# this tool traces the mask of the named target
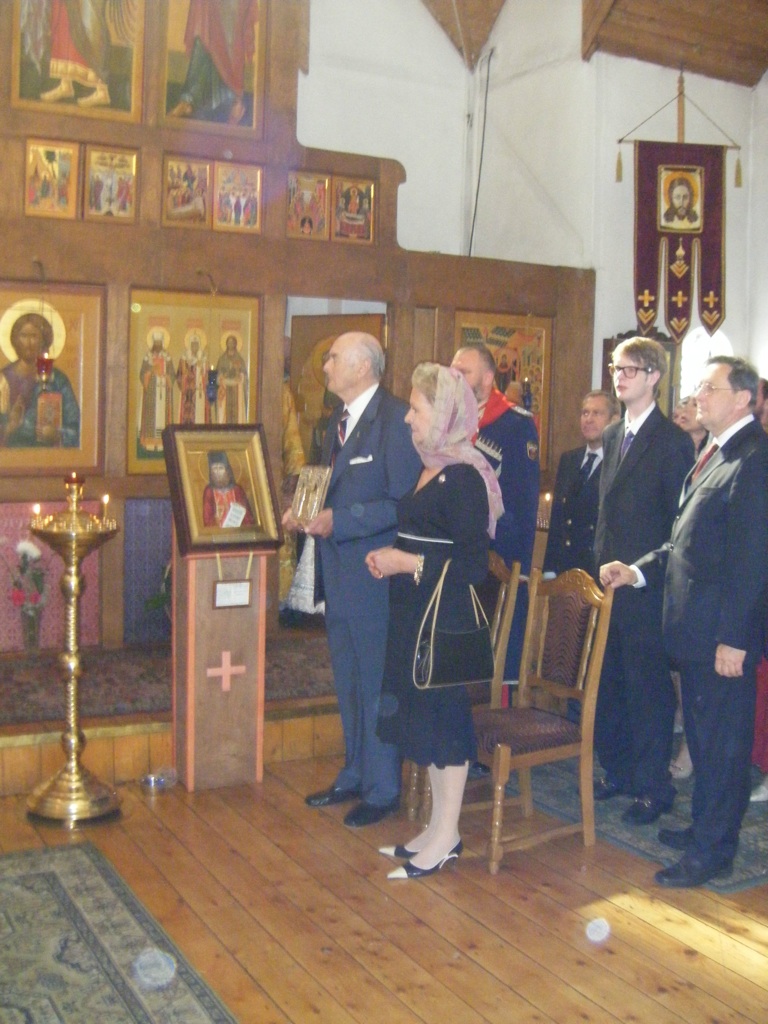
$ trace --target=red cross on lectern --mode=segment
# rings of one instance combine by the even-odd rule
[[[209,678],[221,677],[221,684],[222,692],[229,692],[231,688],[231,684],[232,676],[237,675],[245,674],[245,665],[239,665],[235,666],[231,664],[231,653],[228,649],[222,652],[222,663],[220,668],[208,668],[205,675]]]

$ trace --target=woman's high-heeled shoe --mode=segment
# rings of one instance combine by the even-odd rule
[[[420,868],[416,866],[410,861],[388,873],[387,879],[413,879],[425,877],[435,873],[443,869],[446,865],[450,864],[458,859],[458,853],[451,851],[436,864],[429,868]]]
[[[386,856],[395,858],[408,860],[417,854],[419,851],[408,849],[406,846],[400,845],[394,846],[385,846],[378,849],[379,853]],[[463,844],[461,838],[456,845],[449,853],[454,854],[458,856],[463,851]]]

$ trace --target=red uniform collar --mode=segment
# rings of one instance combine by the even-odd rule
[[[507,411],[513,407],[513,403],[508,400],[498,389],[493,388],[480,417],[478,427],[478,431],[488,426],[496,420]]]

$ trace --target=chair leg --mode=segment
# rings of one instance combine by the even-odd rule
[[[492,772],[493,786],[493,803],[489,849],[489,872],[493,875],[497,875],[503,855],[502,837],[503,833],[503,815],[505,795],[505,787],[510,775],[510,748],[498,744],[494,753]]]
[[[418,819],[425,827],[429,824],[432,814],[432,789],[429,771],[426,767],[419,770],[421,782],[420,789],[418,813]]]
[[[524,817],[531,817],[533,813],[533,807],[531,777],[531,773],[530,768],[518,768],[517,772],[520,791],[522,812]]]
[[[583,838],[585,847],[595,846],[595,827],[593,777],[593,758],[582,756],[580,760],[580,792]]]
[[[406,813],[408,821],[413,821],[417,819],[419,808],[419,776],[420,770],[418,765],[414,762],[409,762],[407,776],[406,801]]]

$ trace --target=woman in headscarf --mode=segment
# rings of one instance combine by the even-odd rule
[[[414,651],[422,617],[447,559],[451,560],[445,579],[441,601],[441,619],[460,629],[474,622],[469,587],[481,583],[487,574],[489,538],[503,509],[500,487],[486,459],[470,443],[477,424],[477,403],[470,387],[458,370],[424,362],[413,370],[410,406],[406,419],[424,467],[414,490],[398,504],[398,536],[394,546],[374,550],[365,559],[374,578],[391,578],[388,644],[378,723],[378,735],[386,742],[397,743],[404,757],[428,768],[432,794],[432,812],[428,827],[404,846],[382,847],[381,852],[407,861],[389,874],[388,878],[415,878],[433,873],[456,859],[462,850],[458,822],[469,764],[475,760],[476,748],[469,695],[463,686],[418,691],[412,677]]]

